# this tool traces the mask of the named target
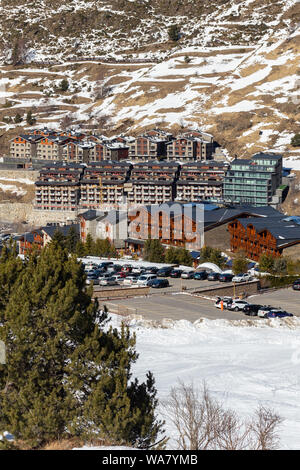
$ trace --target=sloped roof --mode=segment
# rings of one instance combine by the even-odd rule
[[[57,225],[49,226],[45,226],[40,229],[52,238],[55,233],[56,232],[60,232],[62,235],[67,236],[71,228],[75,229],[76,233],[79,233],[79,225],[77,224],[70,224],[72,225],[67,225],[61,226]]]

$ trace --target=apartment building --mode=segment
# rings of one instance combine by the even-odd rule
[[[282,181],[282,155],[260,153],[255,155],[250,159],[236,159],[231,163],[230,168],[227,172],[224,181],[224,200],[231,201],[236,203],[251,204],[257,206],[261,206],[271,204],[277,189],[280,185]]]
[[[283,254],[289,256],[299,256],[300,238],[300,229],[299,220],[294,221],[292,216],[291,218],[279,213],[274,216],[265,218],[256,218],[238,219],[229,223],[228,228],[231,238],[230,242],[232,251],[243,250],[248,258],[258,261],[262,254],[269,254],[275,256],[279,256]]]
[[[222,198],[223,194],[223,181],[229,166],[229,164],[225,162],[213,161],[207,161],[203,162],[196,162],[186,163],[181,166],[178,180],[176,183],[176,201],[186,201],[197,202],[205,200],[218,199]]]
[[[146,135],[142,135],[137,137],[128,143],[129,147],[128,157],[131,159],[145,160],[154,159],[164,156],[166,152],[166,146],[167,140],[163,139],[158,136],[153,136],[151,137]]]
[[[65,161],[88,163],[90,160],[90,156],[94,149],[96,145],[94,142],[84,141],[69,141],[62,146],[62,160],[67,160]]]
[[[166,153],[168,161],[175,160],[186,161],[194,161],[196,158],[196,139],[193,137],[185,137],[181,136],[171,141],[166,143],[167,152]]]
[[[51,136],[46,136],[39,140],[36,145],[36,158],[40,160],[63,160],[63,151],[64,147],[68,142],[72,141],[72,138],[67,136],[49,135]]]
[[[195,155],[196,160],[207,160],[211,159],[214,152],[215,146],[214,139],[212,135],[198,130],[192,130],[183,134],[183,137],[189,137],[194,138],[196,142],[196,146]]]
[[[129,177],[129,173],[131,168],[131,164],[126,162],[108,161],[103,160],[99,162],[91,163],[86,167],[81,180],[81,194],[80,207],[88,209],[97,209],[101,204],[115,205],[122,202],[124,193],[124,183],[126,183]]]
[[[26,159],[30,160],[32,158],[36,158],[37,152],[37,143],[43,139],[43,135],[39,135],[35,134],[29,135],[22,134],[10,140],[10,156],[13,158],[19,158]]]
[[[158,161],[147,162],[135,163],[132,168],[130,178],[126,186],[127,198],[128,203],[135,204],[158,204],[171,201],[175,198],[176,187],[175,185],[180,165],[174,162]]]
[[[70,163],[67,165],[55,162],[44,167],[40,172],[38,180],[35,183],[36,188],[35,195],[35,208],[42,210],[58,210],[75,211],[78,207],[80,199],[80,180],[85,166],[78,164]]]

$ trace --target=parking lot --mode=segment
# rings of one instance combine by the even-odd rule
[[[170,291],[164,294],[160,292],[167,289],[162,289],[155,295],[150,295],[146,297],[139,297],[128,299],[120,299],[112,301],[113,305],[128,308],[130,313],[135,313],[151,320],[161,320],[164,318],[170,318],[174,320],[179,320],[184,319],[192,322],[197,320],[201,317],[211,319],[227,319],[229,320],[249,318],[244,313],[218,309],[214,305],[214,301],[201,297],[197,297],[188,293],[177,293]],[[300,293],[289,288],[260,294],[251,296],[246,299],[249,303],[254,303],[264,305],[271,305],[274,307],[279,307],[297,316],[300,316]],[[202,285],[207,281],[198,281]],[[175,281],[181,281],[176,279]]]
[[[151,293],[179,292],[180,292],[186,289],[190,291],[197,290],[200,288],[211,288],[221,286],[225,287],[227,285],[231,285],[231,283],[228,283],[216,281],[198,280],[190,279],[172,278],[168,277],[168,279],[170,286],[166,288],[161,288],[159,289],[155,288],[151,288]],[[115,289],[117,286],[96,286],[97,289],[103,289],[101,288],[110,289]],[[123,287],[123,283],[121,281],[118,286]],[[128,287],[128,285],[124,285],[124,287]]]

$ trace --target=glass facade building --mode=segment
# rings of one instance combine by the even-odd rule
[[[282,181],[282,155],[260,153],[255,155],[250,159],[236,159],[231,163],[230,168],[227,172],[224,181],[224,199],[229,202],[236,203],[248,204],[256,206],[263,206],[271,203],[276,190],[280,185]]]

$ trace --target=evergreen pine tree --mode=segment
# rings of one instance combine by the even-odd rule
[[[95,244],[93,239],[90,233],[88,233],[86,239],[86,241],[84,245],[85,254],[86,256],[91,255],[95,255]]]
[[[32,112],[30,109],[27,113],[26,118],[27,124],[30,125],[30,126],[35,124],[36,123],[36,119],[33,117]]]
[[[193,259],[189,251],[184,248],[178,248],[177,253],[178,260],[178,264],[186,266],[192,266],[193,264]]]
[[[20,123],[22,122],[22,118],[20,114],[18,113],[17,113],[14,119],[15,124],[16,123]]]
[[[235,275],[247,272],[248,264],[248,260],[247,260],[245,252],[241,251],[237,253],[236,254],[232,264],[232,270]]]
[[[171,264],[178,264],[179,262],[178,256],[178,252],[175,247],[172,246],[166,250],[165,258],[165,262]]]
[[[161,243],[160,240],[156,239],[148,239],[145,244],[144,247],[143,256],[144,260],[151,262],[155,262],[160,263],[164,262],[165,258],[165,252],[164,248]]]
[[[155,418],[156,393],[152,376],[148,375],[147,384],[130,383],[132,365],[136,360],[135,339],[123,325],[121,332],[116,329],[105,330],[107,314],[99,312],[97,301],[92,301],[92,288],[86,287],[83,267],[62,245],[59,240],[53,240],[39,254],[33,253],[21,269],[17,282],[11,281],[14,287],[10,292],[2,317],[4,325],[0,329],[0,339],[5,342],[7,350],[7,363],[0,371],[0,430],[9,430],[18,438],[34,447],[38,447],[50,441],[73,436],[96,436],[146,447],[155,442],[163,424]],[[3,265],[11,272],[10,261],[4,251]]]
[[[85,256],[85,248],[84,243],[80,240],[78,240],[75,247],[75,253],[78,258],[81,258]]]
[[[76,230],[74,226],[70,227],[69,231],[66,237],[65,238],[65,245],[70,254],[75,252],[77,243],[79,239],[79,235]]]

